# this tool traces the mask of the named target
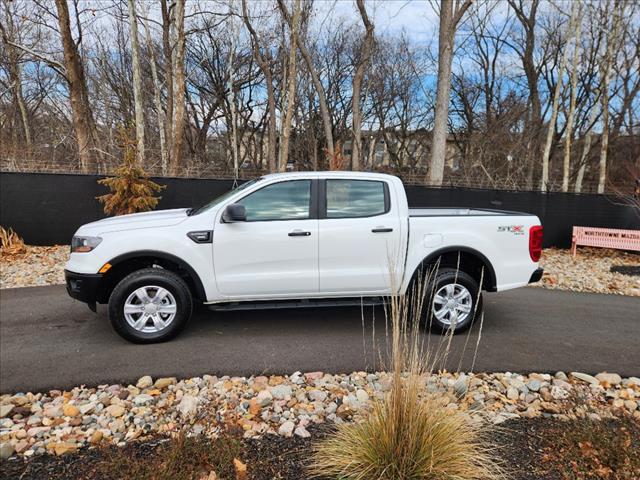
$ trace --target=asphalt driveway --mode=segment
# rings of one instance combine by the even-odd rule
[[[382,308],[328,308],[243,312],[219,312],[199,311],[178,339],[163,344],[137,345],[128,343],[112,331],[103,306],[94,314],[84,305],[69,298],[62,286],[0,290],[0,392],[35,391],[76,386],[135,381],[141,375],[186,377],[206,374],[248,375],[312,371],[343,372],[380,369],[386,350],[384,312]],[[640,374],[640,298],[523,288],[518,290],[485,296],[485,318],[474,371],[554,372],[558,370],[592,373],[610,370],[627,376]],[[448,369],[471,369],[479,327],[477,323],[469,335],[455,336],[447,365]],[[433,334],[430,340],[434,345],[441,338]]]

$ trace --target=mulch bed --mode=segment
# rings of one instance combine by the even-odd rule
[[[640,276],[640,266],[617,265],[615,265],[610,267],[610,271],[613,273],[620,273],[624,275],[633,276]]]
[[[13,459],[3,462],[0,471],[2,479],[92,479],[147,478],[151,479],[200,478],[209,471],[216,470],[219,479],[234,479],[232,458],[240,458],[248,467],[248,478],[256,480],[286,479],[297,480],[307,478],[306,468],[315,441],[324,437],[332,430],[330,426],[310,427],[312,438],[285,438],[271,435],[256,439],[240,440],[237,436],[214,444],[203,439],[172,447],[172,442],[160,440],[132,443],[122,448],[112,447],[85,449],[76,454],[62,456],[44,455],[29,459]],[[519,419],[506,422],[495,430],[493,441],[498,445],[496,456],[500,458],[512,479],[525,480],[588,479],[627,480],[640,478],[640,424],[629,417],[615,420],[594,421],[584,420],[562,421],[550,418],[539,417],[531,419]]]

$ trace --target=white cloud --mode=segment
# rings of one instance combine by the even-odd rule
[[[397,34],[403,31],[416,42],[431,42],[437,29],[438,17],[431,4],[425,0],[368,0],[365,4],[369,15],[372,19],[378,34]],[[343,18],[359,22],[359,14],[354,0],[322,0],[315,3],[319,20],[323,21],[329,14],[329,18]]]

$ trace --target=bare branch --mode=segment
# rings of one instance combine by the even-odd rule
[[[51,58],[44,54],[39,53],[26,46],[15,43],[7,40],[8,44],[23,51],[36,58],[43,61],[49,65],[49,66],[66,79],[67,77],[66,69],[63,64]]]

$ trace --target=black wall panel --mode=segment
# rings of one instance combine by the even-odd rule
[[[101,176],[81,175],[16,173],[0,173],[0,223],[5,227],[11,227],[23,237],[28,244],[39,245],[67,244],[78,226],[104,217],[101,205],[94,197],[107,193],[107,189],[96,182]],[[545,246],[569,247],[571,240],[571,229],[573,225],[613,228],[640,229],[640,217],[630,207],[618,204],[615,198],[600,195],[526,192],[452,188],[435,189],[418,186],[408,186],[407,191],[410,207],[444,207],[448,206],[503,209],[532,213],[540,217],[545,228]],[[229,180],[166,178],[153,179],[167,187],[163,192],[158,208],[162,209],[197,206],[229,190],[234,182]]]

